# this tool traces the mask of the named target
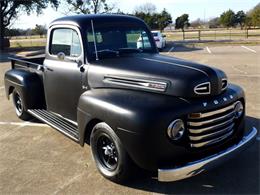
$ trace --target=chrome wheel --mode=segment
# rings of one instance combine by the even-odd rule
[[[15,92],[13,96],[14,100],[15,107],[17,114],[18,115],[22,115],[23,109],[23,107],[22,100],[20,96],[16,91],[16,94]]]
[[[111,127],[104,122],[100,122],[93,127],[90,138],[90,143],[93,157],[95,161],[98,171],[105,177],[115,182],[120,183],[128,179],[134,175],[136,169],[135,165],[132,160],[128,155],[121,142],[119,138]]]
[[[109,170],[114,170],[117,168],[118,162],[118,153],[115,145],[111,138],[107,135],[106,134],[102,134],[98,139],[97,142],[97,146],[98,156],[102,165],[108,169]]]

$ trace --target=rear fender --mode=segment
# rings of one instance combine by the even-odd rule
[[[4,78],[5,86],[5,90],[7,98],[9,99],[10,94],[12,93],[14,89],[18,91],[24,101],[24,107],[26,110],[29,109],[44,108],[46,107],[44,95],[44,91],[42,81],[39,75],[35,73],[24,71],[26,70],[12,69],[5,73],[5,80]]]

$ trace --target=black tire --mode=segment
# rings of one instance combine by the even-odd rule
[[[22,97],[18,91],[14,89],[13,93],[12,94],[13,103],[14,105],[16,114],[20,119],[24,120],[28,121],[27,120],[31,119],[31,115],[28,114],[24,108],[24,99],[23,101]]]
[[[106,178],[112,181],[117,183],[121,183],[125,182],[131,178],[135,174],[136,167],[124,148],[120,140],[113,130],[105,123],[101,122],[94,126],[91,135],[90,140],[90,144],[92,152],[93,157],[95,161],[98,171]]]

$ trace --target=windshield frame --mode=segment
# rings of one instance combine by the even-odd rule
[[[96,32],[96,28],[98,29],[102,28],[103,24],[105,29],[106,28],[104,24],[105,23],[108,24],[112,24],[118,22],[123,22],[126,24],[123,25],[127,26],[126,23],[130,24],[133,25],[139,26],[141,30],[143,30],[146,34],[150,43],[151,47],[149,50],[144,50],[143,54],[144,53],[158,53],[158,50],[155,44],[154,39],[149,28],[148,27],[144,22],[140,20],[126,21],[108,21],[102,22],[93,20],[95,34]],[[86,58],[87,56],[87,61],[96,61],[96,59],[91,51],[93,52],[90,48],[87,35],[89,33],[93,33],[91,24],[87,26],[89,27],[85,29],[83,34],[85,38],[84,39],[85,44],[84,44],[86,48],[85,47]],[[118,55],[114,55],[116,56],[110,56],[113,57],[121,57]],[[101,60],[106,58],[99,58]],[[129,29],[130,31],[130,28]]]

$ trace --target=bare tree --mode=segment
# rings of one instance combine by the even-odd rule
[[[145,3],[143,4],[142,4],[138,6],[136,6],[134,10],[136,14],[137,13],[140,13],[151,14],[156,12],[156,6],[154,4],[150,3]]]
[[[79,14],[93,14],[104,13],[108,13],[112,12],[115,8],[115,4],[111,3],[112,4],[108,4],[106,0],[67,0],[67,2],[69,6],[69,11],[67,12],[73,12]]]

